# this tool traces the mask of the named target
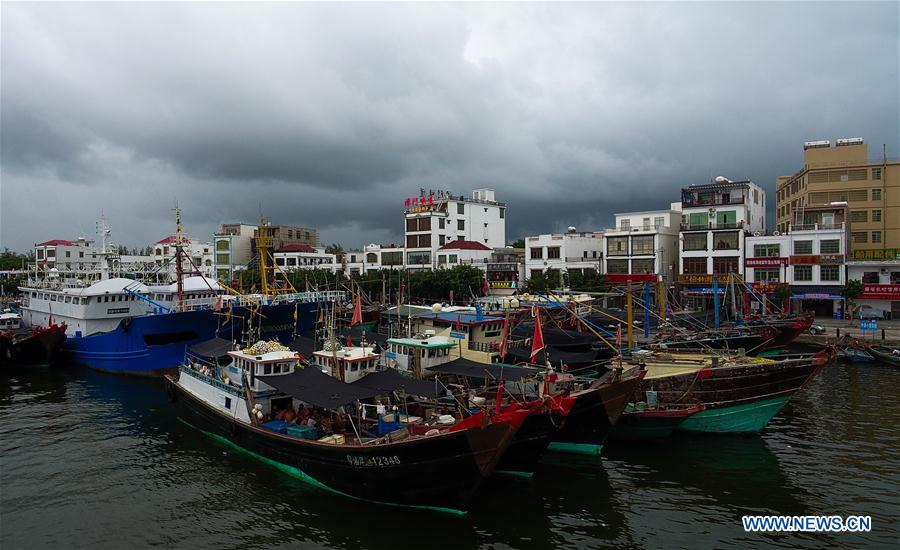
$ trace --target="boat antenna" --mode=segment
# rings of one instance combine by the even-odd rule
[[[184,290],[183,263],[182,265],[184,240],[182,223],[181,222],[181,211],[176,200],[173,210],[175,214],[176,231],[175,236],[175,245],[176,276],[177,294],[176,311],[184,311]]]

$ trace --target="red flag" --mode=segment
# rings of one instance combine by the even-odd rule
[[[530,359],[532,363],[540,351],[545,348],[542,332],[539,311],[535,318],[535,326]]]
[[[619,324],[617,329],[615,342],[617,347],[621,347],[622,343],[622,333],[621,324]]]
[[[348,348],[349,347],[353,347],[353,343],[350,334],[347,334],[347,340],[346,340]]]
[[[500,349],[500,355],[501,361],[504,361],[507,352],[508,342],[508,318],[504,318],[503,334]]]
[[[485,278],[483,282],[483,286],[482,291],[483,289],[483,294],[485,295],[489,294],[490,290],[489,284],[486,278]]]
[[[222,298],[220,294],[216,300],[216,301],[213,308],[215,312],[220,312],[222,308]]]
[[[457,316],[456,327],[457,331],[461,330],[461,322],[460,315],[459,312]]]
[[[503,395],[504,385],[504,380],[501,378],[498,385],[495,401],[495,410],[498,415],[501,411],[501,404]]]
[[[351,326],[358,324],[362,324],[361,298],[357,292],[354,308],[353,315],[351,321]]]

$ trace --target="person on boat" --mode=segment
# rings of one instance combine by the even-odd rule
[[[310,415],[308,409],[302,403],[299,409],[298,414],[297,423],[301,425],[306,425]]]
[[[296,414],[292,407],[287,407],[283,412],[282,416],[282,420],[289,423],[294,423],[296,419]]]

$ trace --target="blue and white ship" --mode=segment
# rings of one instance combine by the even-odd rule
[[[68,339],[61,351],[62,358],[68,362],[108,372],[141,375],[158,375],[183,363],[187,346],[218,338],[240,343],[251,333],[254,338],[275,339],[288,344],[296,334],[313,332],[319,306],[324,301],[339,298],[336,293],[302,293],[274,298],[261,296],[236,297],[225,294],[225,289],[215,281],[201,276],[183,277],[179,270],[178,276],[182,283],[152,286],[124,277],[110,277],[108,264],[102,261],[98,280],[89,285],[80,281],[54,277],[20,287],[22,323],[28,326],[46,326],[51,323],[66,323]],[[98,256],[108,255],[106,243],[107,227],[101,222],[103,244]]]

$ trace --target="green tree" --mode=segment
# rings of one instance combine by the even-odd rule
[[[783,312],[787,312],[784,306],[785,301],[789,300],[790,296],[792,292],[788,284],[780,284],[774,287],[773,294],[773,301]]]
[[[26,255],[20,254],[10,250],[9,248],[4,248],[3,252],[0,255],[0,270],[16,270],[21,269],[28,263],[28,258]]]
[[[841,290],[841,294],[845,300],[845,305],[846,309],[849,314],[851,319],[853,318],[853,307],[855,299],[864,292],[864,284],[859,280],[852,279],[847,281]]]
[[[520,238],[510,244],[510,247],[515,248],[525,248],[525,240],[524,238]]]
[[[343,246],[337,243],[333,243],[325,246],[325,252],[328,254],[335,254],[338,258],[339,262],[343,256],[345,252]]]

